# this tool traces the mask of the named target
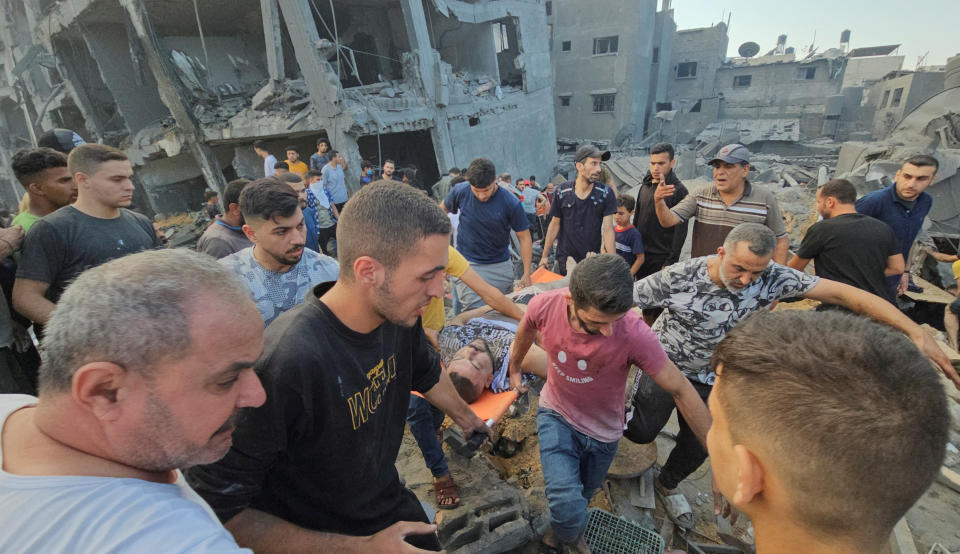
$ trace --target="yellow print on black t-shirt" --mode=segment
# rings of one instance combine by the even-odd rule
[[[347,400],[350,412],[353,430],[357,430],[361,426],[368,421],[369,417],[374,413],[381,403],[387,387],[396,377],[396,361],[394,356],[390,356],[385,362],[381,359],[366,375],[370,383]]]

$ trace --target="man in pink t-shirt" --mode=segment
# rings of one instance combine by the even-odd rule
[[[606,254],[584,259],[571,273],[569,287],[540,294],[531,300],[511,348],[509,371],[512,386],[522,391],[520,364],[538,333],[548,359],[547,382],[542,391],[537,419],[541,458],[552,525],[542,540],[548,547],[557,548],[561,542],[577,552],[589,551],[583,539],[588,501],[602,483],[623,434],[625,418],[624,405],[626,382],[631,365],[635,365],[673,395],[680,410],[703,442],[711,421],[707,407],[689,382],[669,359],[638,311],[633,311],[633,280],[626,262],[617,254]]]

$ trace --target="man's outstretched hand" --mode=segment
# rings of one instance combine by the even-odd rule
[[[936,342],[925,330],[911,338],[915,344],[954,385],[960,391],[960,377],[949,359]]]
[[[413,535],[433,534],[436,530],[436,525],[420,522],[400,521],[367,538],[368,544],[367,552],[371,552],[391,554],[414,554],[428,551],[417,548],[403,540],[406,536]]]

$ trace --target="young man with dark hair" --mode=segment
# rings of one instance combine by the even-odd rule
[[[888,543],[892,530],[935,479],[944,457],[950,420],[944,388],[926,358],[901,335],[884,326],[850,314],[791,311],[754,314],[727,334],[717,347],[710,362],[717,376],[709,403],[714,420],[707,440],[715,481],[722,493],[753,522],[757,554],[801,551],[810,554],[877,554],[890,551]],[[869,467],[870,483],[864,483],[864,469]]]
[[[380,179],[383,180],[388,180],[397,181],[399,180],[394,174],[396,167],[394,160],[390,159],[385,159],[382,164],[382,171]]]
[[[461,170],[456,167],[452,167],[448,172],[448,174],[443,176],[438,182],[434,184],[431,190],[434,198],[439,202],[442,202],[448,193],[451,187],[451,182],[453,179],[461,174]]]
[[[309,168],[304,162],[300,160],[299,153],[294,146],[287,146],[285,149],[285,153],[289,171],[296,174],[300,175],[301,177],[305,175]]]
[[[305,220],[309,226],[315,227],[320,249],[326,255],[335,256],[336,247],[330,247],[330,241],[335,241],[336,223],[340,213],[323,183],[323,176],[321,171],[313,169],[307,172],[306,206],[304,210]]]
[[[77,199],[77,186],[67,167],[67,156],[53,149],[41,147],[17,151],[12,157],[11,164],[15,176],[26,191],[30,202],[29,209],[17,215],[12,221],[12,225],[19,225],[25,234],[31,227],[38,219],[54,212],[60,208],[71,204]]]
[[[546,232],[540,266],[546,268],[554,241],[557,241],[554,271],[565,276],[567,259],[571,257],[578,263],[590,253],[615,253],[615,233],[613,227],[613,216],[616,212],[616,192],[609,186],[599,181],[602,162],[610,159],[610,152],[602,151],[591,145],[579,147],[574,158],[577,175],[575,181],[568,181],[559,186],[554,194],[550,211],[551,220]]]
[[[615,226],[616,253],[622,257],[629,265],[631,274],[636,277],[645,260],[645,248],[643,239],[640,232],[629,222],[633,217],[635,206],[635,200],[627,195],[618,195],[617,200],[617,211],[614,218]]]
[[[331,202],[336,206],[338,211],[342,211],[344,206],[348,199],[348,193],[345,182],[345,171],[347,167],[346,161],[342,154],[335,150],[331,150],[329,154],[330,162],[322,169],[323,185],[329,194]]]
[[[78,195],[76,202],[36,221],[25,240],[13,293],[13,302],[15,310],[40,326],[44,325],[67,284],[83,271],[115,258],[161,246],[152,223],[145,216],[129,210],[134,191],[132,166],[125,153],[115,148],[98,144],[84,144],[74,149],[68,157],[68,169],[77,185]]]
[[[274,164],[274,177],[289,171],[289,164],[285,161],[279,161]]]
[[[883,222],[866,215],[857,213],[855,206],[856,190],[848,180],[834,179],[821,186],[817,192],[817,210],[824,220],[813,224],[808,230],[797,253],[788,263],[789,267],[802,271],[812,259],[815,263],[815,272],[818,276],[851,285],[895,303],[893,292],[887,284],[885,277],[902,275],[904,268],[904,261],[897,238],[890,226]],[[832,308],[837,306],[823,303],[820,308]]]
[[[245,221],[243,232],[254,245],[222,259],[220,263],[231,270],[247,286],[266,326],[282,313],[299,304],[315,284],[336,279],[338,272],[337,262],[331,258],[305,248],[306,236],[304,217],[300,208],[298,195],[288,183],[271,178],[253,181],[244,188],[240,197],[240,207]]]
[[[348,203],[338,223],[339,253],[343,269],[336,282],[318,285],[301,305],[282,315],[265,332],[265,349],[256,366],[267,393],[265,406],[251,411],[239,422],[230,452],[217,464],[187,470],[191,484],[211,505],[242,546],[277,552],[398,552],[411,546],[440,551],[439,543],[417,497],[401,485],[395,464],[402,440],[409,395],[413,389],[451,416],[467,437],[476,431],[490,436],[493,432],[470,410],[441,369],[436,352],[425,339],[418,319],[431,297],[442,296],[450,229],[449,219],[425,194],[410,187],[381,181],[363,187]]]
[[[687,226],[683,224],[665,228],[657,218],[654,194],[661,182],[673,187],[673,193],[664,199],[667,207],[672,208],[682,201],[688,194],[687,189],[673,170],[676,164],[673,145],[666,143],[660,143],[653,146],[650,151],[649,170],[641,182],[637,192],[636,207],[633,224],[642,236],[645,244],[645,262],[635,275],[639,279],[656,272],[678,261],[687,235]],[[660,312],[648,314],[648,323],[652,323]]]
[[[687,224],[690,218],[695,218],[693,231],[691,256],[695,258],[713,254],[724,242],[726,236],[733,228],[742,223],[761,223],[766,225],[776,234],[777,242],[773,260],[780,264],[786,263],[789,244],[787,234],[775,195],[768,191],[756,188],[746,179],[750,169],[749,161],[751,154],[747,148],[740,144],[729,144],[720,149],[714,158],[707,163],[713,167],[714,183],[699,188],[670,208],[666,200],[673,197],[677,187],[662,180],[654,192],[655,210],[660,224],[665,228]]]
[[[318,229],[315,224],[308,215],[307,206],[308,199],[307,194],[307,184],[301,176],[295,173],[291,172],[278,176],[277,179],[290,185],[293,190],[297,193],[299,205],[304,217],[305,237],[305,248],[320,253],[319,242]],[[326,254],[326,250],[322,253]]]
[[[330,158],[328,153],[332,147],[326,138],[319,138],[316,143],[316,147],[317,151],[311,155],[309,160],[310,170],[321,171],[325,165],[329,162]]]
[[[711,418],[705,405],[691,385],[667,357],[657,339],[633,308],[633,280],[625,261],[615,254],[603,254],[584,259],[571,271],[569,287],[540,294],[531,299],[510,350],[509,373],[512,386],[522,391],[521,364],[538,334],[547,356],[547,380],[541,394],[537,420],[541,459],[552,526],[542,541],[551,548],[569,547],[576,552],[589,552],[583,537],[586,524],[588,503],[603,481],[623,433],[625,414],[623,401],[627,377],[633,364],[669,392],[704,443]]]
[[[253,148],[256,154],[263,159],[263,163],[264,177],[271,177],[276,175],[276,165],[278,162],[275,156],[274,156],[267,151],[266,143],[260,139],[253,142]]]
[[[903,274],[888,277],[886,282],[896,296],[907,291],[912,260],[911,251],[926,216],[932,207],[933,199],[925,190],[934,183],[939,164],[937,159],[929,155],[917,154],[906,159],[894,177],[894,184],[866,195],[855,202],[856,212],[878,219],[891,227],[896,234],[905,263]]]
[[[367,184],[373,181],[373,166],[371,162],[367,160],[363,160],[361,164],[361,177],[360,179],[362,184]]]
[[[514,272],[509,250],[511,229],[516,232],[520,245],[523,268],[519,288],[529,287],[532,250],[529,223],[519,200],[496,184],[496,171],[492,160],[479,158],[472,161],[466,171],[467,182],[454,186],[440,205],[446,212],[460,214],[455,248],[469,261],[472,268],[486,281],[504,293],[509,293],[513,288]],[[481,298],[459,281],[454,281],[457,292],[464,309],[476,308],[483,304]]]
[[[226,210],[226,214],[216,217],[203,233],[197,243],[197,251],[205,253],[218,259],[223,258],[253,245],[243,232],[244,218],[240,208],[240,197],[242,189],[250,182],[245,179],[238,179],[228,183],[224,193],[224,206]]]
[[[209,189],[204,192],[205,203],[202,208],[210,220],[214,219],[222,213],[219,204],[219,194],[215,191]]]
[[[849,285],[809,275],[771,261],[778,243],[774,232],[761,223],[742,223],[730,231],[716,255],[695,258],[676,264],[636,282],[633,296],[639,308],[658,307],[665,309],[652,328],[669,356],[704,400],[709,396],[716,376],[710,364],[710,357],[718,342],[736,325],[751,313],[769,308],[772,303],[785,298],[800,297],[838,305],[886,324],[906,334],[960,390],[960,377],[929,334],[889,303],[869,293]],[[678,484],[702,465],[708,454],[686,420],[680,416],[677,441],[655,483],[657,493],[663,497],[667,513],[679,526],[688,529],[694,525],[693,512],[683,494],[677,490]],[[651,443],[670,418],[675,406],[671,395],[641,375],[633,384],[633,415],[623,436],[637,443]],[[720,510],[721,496],[715,495],[715,509]],[[769,354],[784,359],[777,349]]]

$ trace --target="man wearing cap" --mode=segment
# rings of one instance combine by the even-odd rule
[[[715,254],[722,244],[730,230],[739,224],[750,222],[764,224],[773,231],[777,239],[773,260],[780,264],[786,263],[788,240],[786,231],[776,198],[771,192],[758,189],[748,181],[750,151],[742,144],[730,144],[722,148],[708,164],[713,167],[714,184],[699,188],[671,209],[666,205],[666,199],[674,194],[674,187],[661,181],[654,194],[657,217],[663,227],[670,227],[680,224],[686,224],[692,216],[696,218],[693,229],[691,258]]]
[[[582,260],[591,252],[598,253],[602,252],[615,253],[615,235],[613,227],[613,215],[617,210],[616,194],[611,187],[600,182],[601,162],[609,160],[611,154],[607,151],[601,151],[591,144],[578,148],[574,158],[577,175],[576,180],[564,183],[557,188],[549,213],[552,218],[547,230],[540,266],[546,267],[553,241],[558,239],[554,271],[566,276],[566,257],[572,257],[578,262]]]

